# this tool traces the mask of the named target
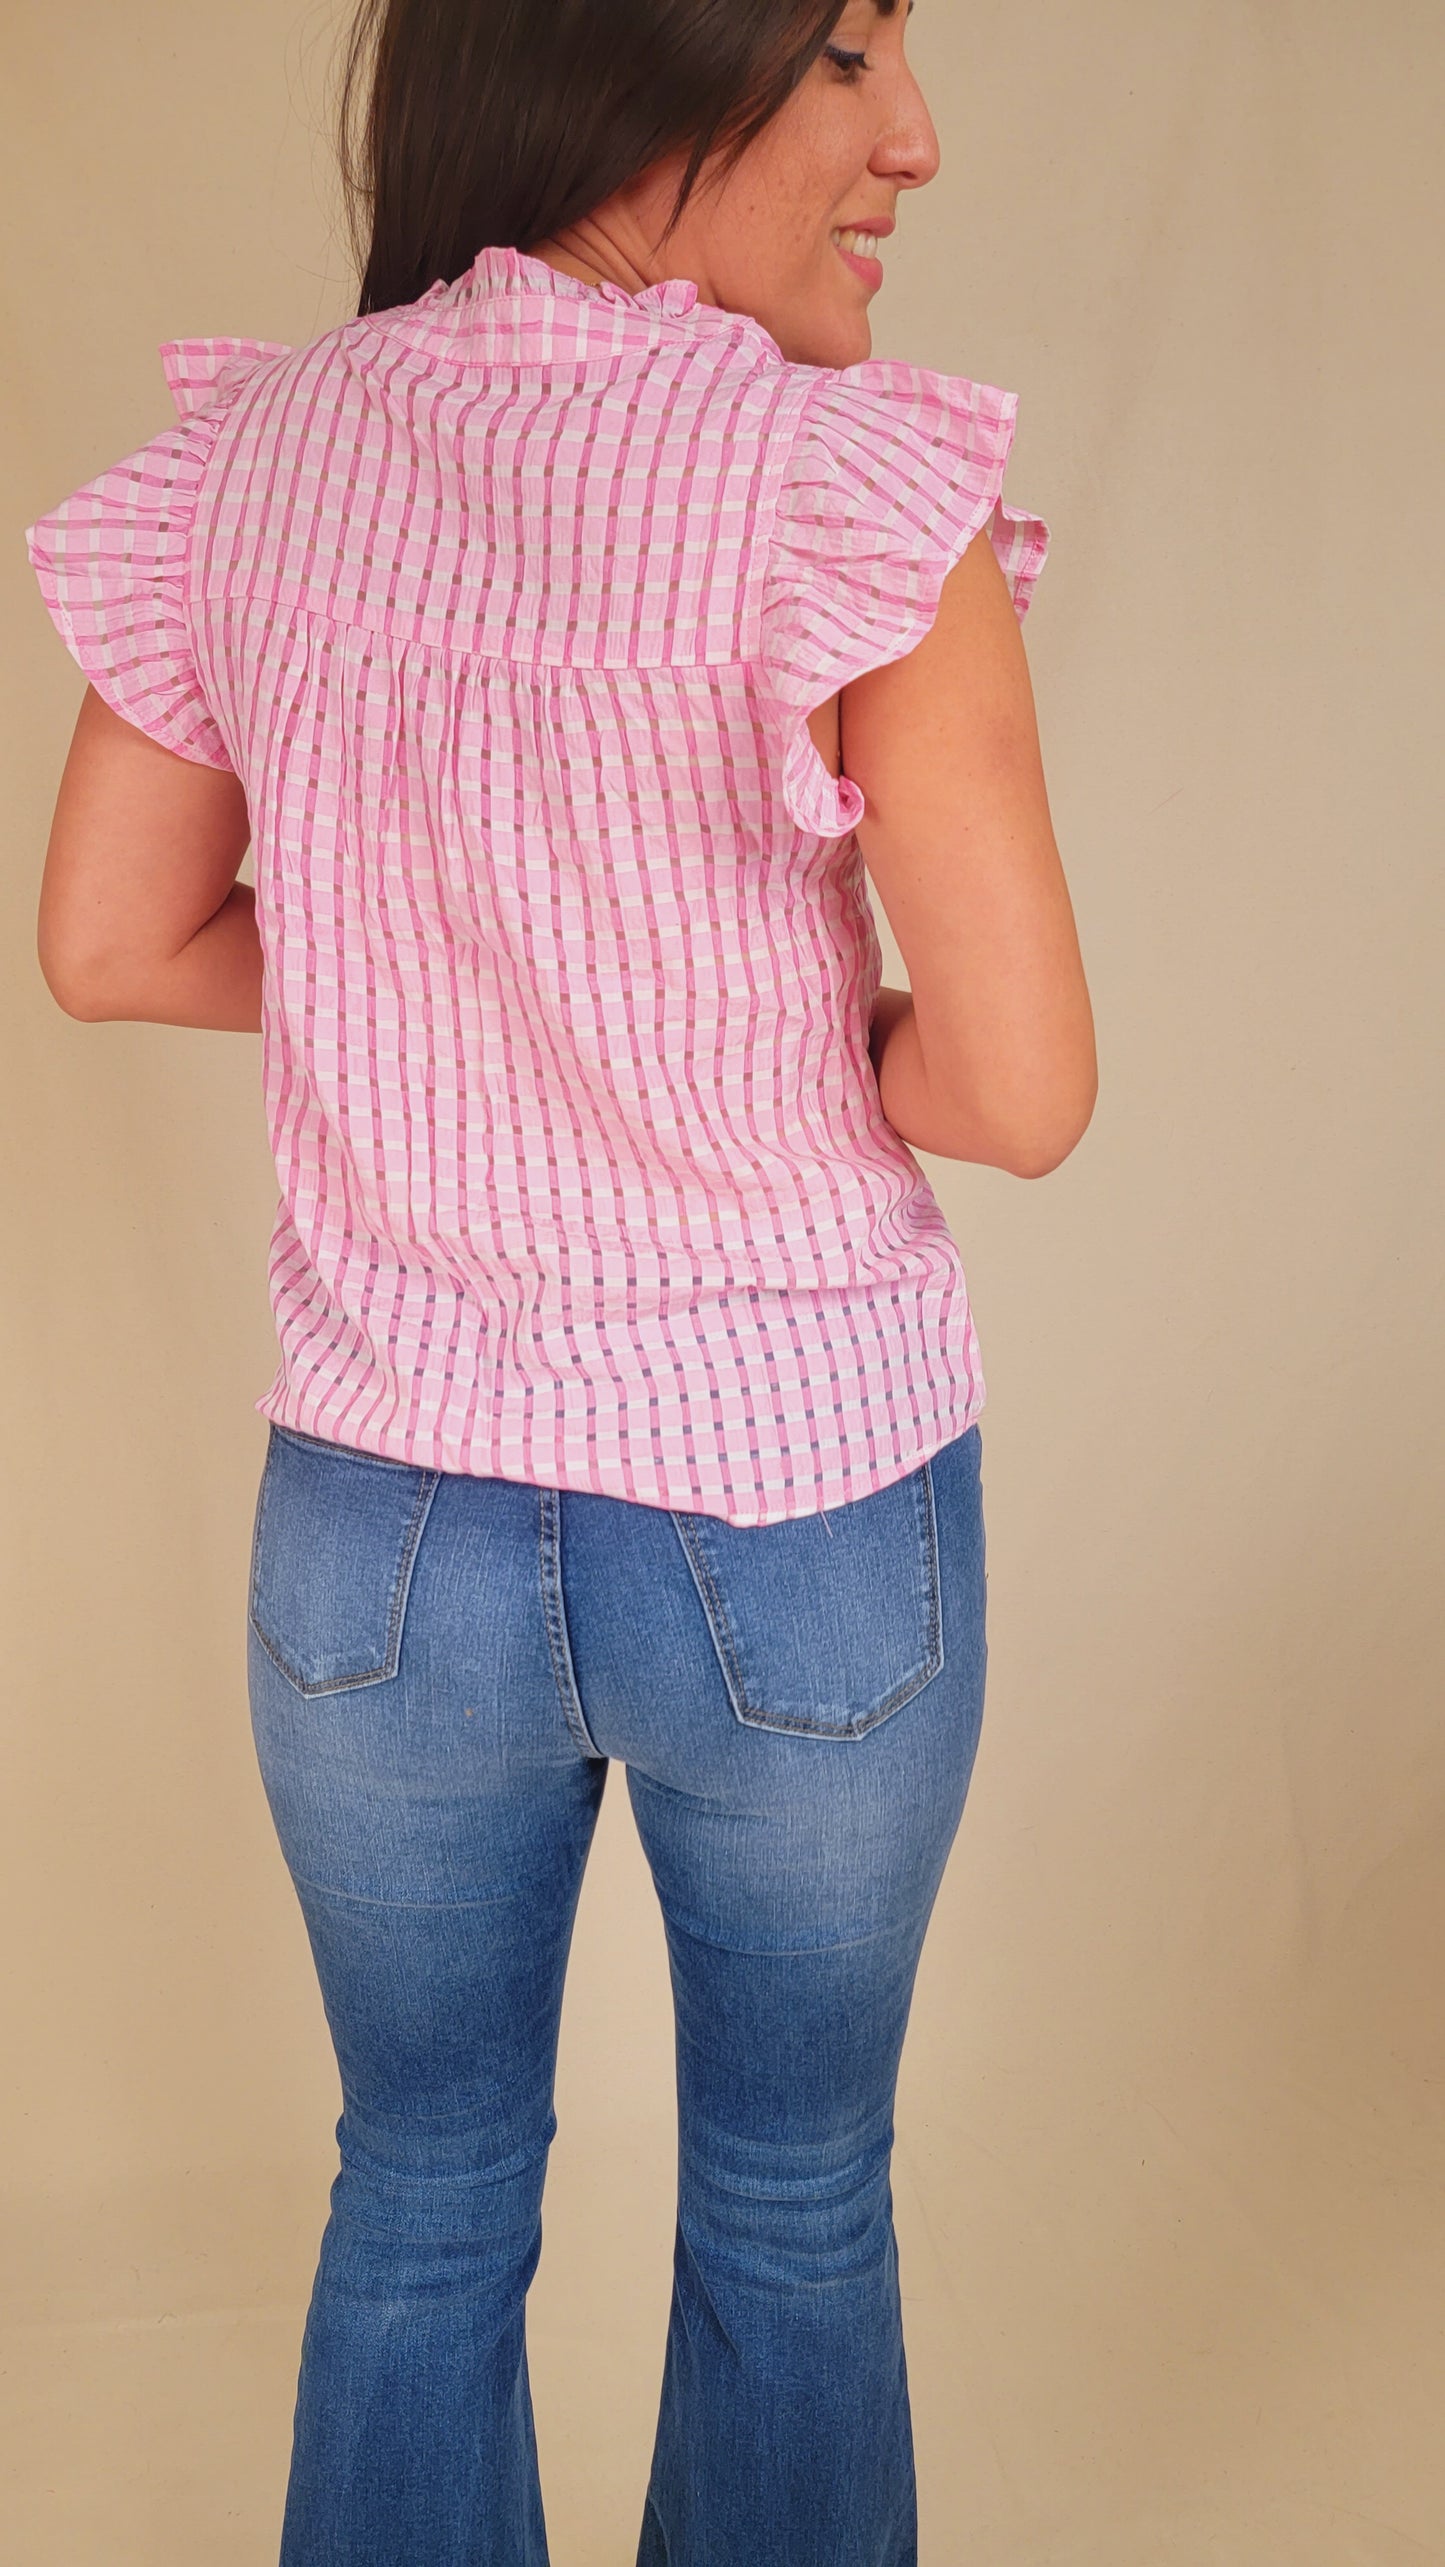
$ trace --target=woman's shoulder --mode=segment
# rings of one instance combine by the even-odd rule
[[[920,642],[936,616],[945,578],[971,542],[986,529],[1022,621],[1050,546],[1047,521],[1001,496],[1018,414],[1017,394],[990,383],[888,358],[833,369],[794,370],[792,426],[777,474],[761,591],[761,667],[781,746],[784,799],[799,826],[825,836],[855,827],[864,807],[857,786],[829,771],[808,719],[854,679],[903,656]]]
[[[800,494],[810,494],[851,516],[872,507],[881,517],[931,503],[962,480],[1000,476],[1015,437],[1019,394],[987,381],[892,358],[864,360],[844,368],[787,367],[795,467],[792,478]]]

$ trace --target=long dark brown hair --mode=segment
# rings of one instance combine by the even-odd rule
[[[457,278],[487,244],[528,249],[586,215],[665,155],[691,147],[665,235],[669,237],[713,151],[723,177],[798,86],[842,14],[845,0],[362,0],[345,48],[340,101],[340,161],[352,250],[362,277],[359,315],[415,300],[436,280]],[[898,0],[879,0],[889,16]]]

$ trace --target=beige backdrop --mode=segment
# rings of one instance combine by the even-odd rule
[[[1054,806],[1096,1007],[1102,1096],[1086,1141],[1046,1182],[929,1161],[970,1270],[985,1359],[992,1660],[981,1755],[922,1968],[900,2091],[895,2181],[928,2567],[1430,2567],[1445,2559],[1441,1473],[1440,216],[1432,191],[1445,30],[1432,0],[922,1],[911,45],[945,140],[946,173],[905,211],[876,346],[1020,391],[1010,493],[1050,519],[1055,543],[1027,628]],[[304,1933],[254,1768],[244,1687],[244,1587],[272,1352],[264,1253],[274,1197],[254,1038],[66,1020],[34,962],[34,906],[52,800],[82,684],[42,611],[23,525],[167,422],[161,339],[231,331],[301,342],[354,309],[326,122],[338,5],[12,0],[6,34],[7,344],[18,397],[8,479],[6,993],[9,1117],[5,1886],[6,2556],[17,2567],[272,2567],[302,2318],[333,2169],[339,2092]],[[608,1792],[569,1979],[544,2251],[529,2323],[556,2567],[631,2567],[659,2384],[673,2211],[672,2031],[660,1924],[621,1788]]]

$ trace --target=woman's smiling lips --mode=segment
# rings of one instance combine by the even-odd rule
[[[880,216],[869,221],[850,226],[835,227],[831,235],[832,243],[843,261],[875,292],[885,282],[882,262],[874,254],[876,243],[895,229],[895,219],[889,216]]]

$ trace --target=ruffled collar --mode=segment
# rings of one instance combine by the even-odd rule
[[[726,322],[737,317],[705,304],[700,306],[697,286],[691,278],[664,278],[633,293],[609,280],[593,286],[536,256],[506,245],[485,245],[457,283],[461,299],[501,293],[557,295],[591,304],[598,302],[682,319],[697,309]]]
[[[659,322],[730,334],[753,345],[766,360],[782,361],[776,341],[752,315],[734,313],[702,300],[693,279],[663,278],[633,293],[610,281],[594,286],[510,246],[487,245],[455,280],[439,278],[413,303],[341,324],[345,336],[363,341],[372,331],[400,335],[434,355],[469,364],[476,353],[505,352],[529,340],[555,358],[562,317],[574,323],[578,350],[611,343],[641,322],[649,333]],[[258,366],[299,353],[287,344],[230,335],[163,342],[159,352],[178,416],[187,417],[235,391]]]
[[[593,286],[536,256],[509,245],[484,245],[466,270],[454,280],[438,279],[409,307],[426,313],[440,305],[466,312],[469,317],[498,298],[577,304],[594,313],[607,308],[629,316],[691,322],[695,328],[722,330],[754,337],[778,354],[775,340],[753,316],[731,312],[701,299],[695,281],[685,277],[667,277],[632,292],[609,280]]]

